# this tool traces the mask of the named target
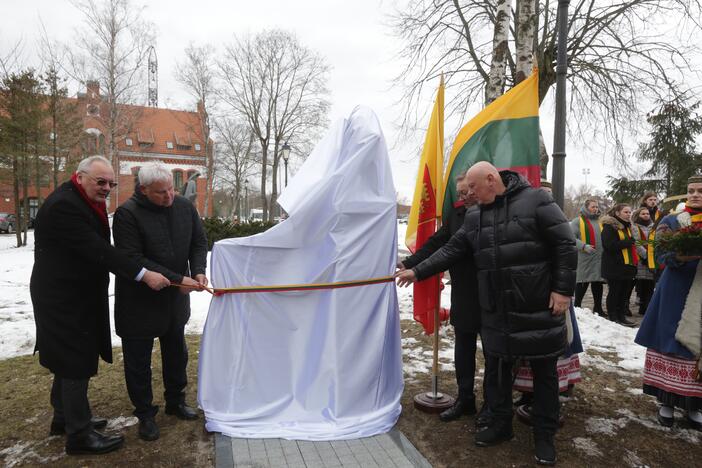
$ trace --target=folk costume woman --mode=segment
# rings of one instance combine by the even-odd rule
[[[660,245],[656,252],[658,260],[666,266],[659,281],[637,336],[635,342],[647,348],[643,381],[643,393],[656,397],[661,405],[657,419],[663,426],[672,426],[674,422],[674,406],[685,411],[689,425],[696,430],[702,430],[702,383],[699,379],[699,372],[702,336],[702,264],[700,255],[682,255],[677,252],[664,249]],[[702,175],[688,179],[688,200],[682,212],[664,217],[658,225],[656,237],[692,226],[702,226]]]
[[[617,204],[610,211],[608,216],[603,216],[601,220],[603,226],[601,235],[603,250],[601,266],[601,274],[607,281],[609,290],[606,301],[607,310],[610,320],[626,326],[631,326],[635,324],[626,319],[626,303],[631,291],[631,286],[637,272],[638,258],[635,242],[632,233],[630,221],[632,212],[629,204]]]

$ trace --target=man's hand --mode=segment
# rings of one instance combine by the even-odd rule
[[[166,287],[170,286],[170,281],[166,277],[159,273],[152,271],[147,270],[143,276],[141,281],[145,282],[152,290],[158,291]]]
[[[583,251],[588,254],[594,254],[595,252],[595,248],[588,244],[585,244]]]
[[[181,282],[181,284],[189,288],[180,288],[180,292],[184,294],[188,294],[193,290],[199,290],[197,291],[203,290],[202,284],[190,277],[184,276]]]
[[[196,274],[194,278],[198,283],[204,287],[206,287],[208,284],[208,280],[205,274]]]
[[[402,261],[398,261],[396,265],[396,268],[400,271],[404,271],[406,268],[403,263]]]
[[[414,271],[411,269],[407,269],[400,271],[396,272],[394,276],[398,281],[397,282],[398,286],[403,287],[407,286],[413,283],[417,280]]]
[[[570,305],[571,297],[563,295],[555,292],[551,292],[550,297],[549,308],[551,308],[553,315],[559,315],[564,314]]]

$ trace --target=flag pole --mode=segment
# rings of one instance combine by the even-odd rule
[[[441,284],[441,277],[438,273],[432,280],[437,282],[435,306],[433,312],[433,351],[432,374],[431,378],[432,384],[430,392],[424,392],[414,396],[414,406],[421,411],[429,413],[438,413],[446,409],[454,404],[455,399],[450,396],[439,392],[438,388],[439,368],[438,363],[439,339]],[[441,175],[443,172],[443,113],[442,113],[440,145],[441,150],[439,156],[436,161],[437,186],[437,191],[435,213],[435,225],[437,231],[441,226],[441,205],[443,200],[437,195],[445,189],[440,185]],[[441,76],[440,89],[443,89],[444,83],[443,72]],[[443,92],[441,98],[441,105],[443,111]]]

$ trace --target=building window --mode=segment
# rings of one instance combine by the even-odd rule
[[[132,146],[133,144],[133,140],[130,138],[126,138],[125,140],[125,144],[128,146]]]
[[[148,148],[152,146],[152,144],[148,142],[140,142],[139,145],[140,148]]]
[[[88,104],[87,107],[87,115],[94,116],[99,116],[99,107],[96,105],[92,104]]]
[[[187,151],[191,149],[191,147],[187,145],[176,145],[177,150],[182,151]]]
[[[178,192],[180,192],[183,185],[183,171],[181,170],[177,170],[177,169],[173,171],[173,177],[174,189]]]
[[[168,142],[167,140],[166,145],[168,149],[173,149],[173,142],[169,141]]]
[[[200,151],[201,149],[201,145],[198,143],[197,142],[194,146],[196,151]]]

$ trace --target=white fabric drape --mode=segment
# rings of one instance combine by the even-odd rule
[[[258,438],[269,437],[310,440],[335,440],[370,436],[390,430],[401,413],[400,398],[403,390],[399,317],[395,284],[391,282],[343,289],[296,292],[232,294],[212,299],[200,350],[198,401],[205,413],[207,429],[234,437]],[[395,193],[385,141],[376,116],[367,108],[358,107],[325,136],[292,180],[279,201],[290,217],[267,232],[246,238],[228,239],[216,243],[211,256],[212,283],[216,287],[321,283],[375,278],[391,275],[395,269],[397,243]]]

